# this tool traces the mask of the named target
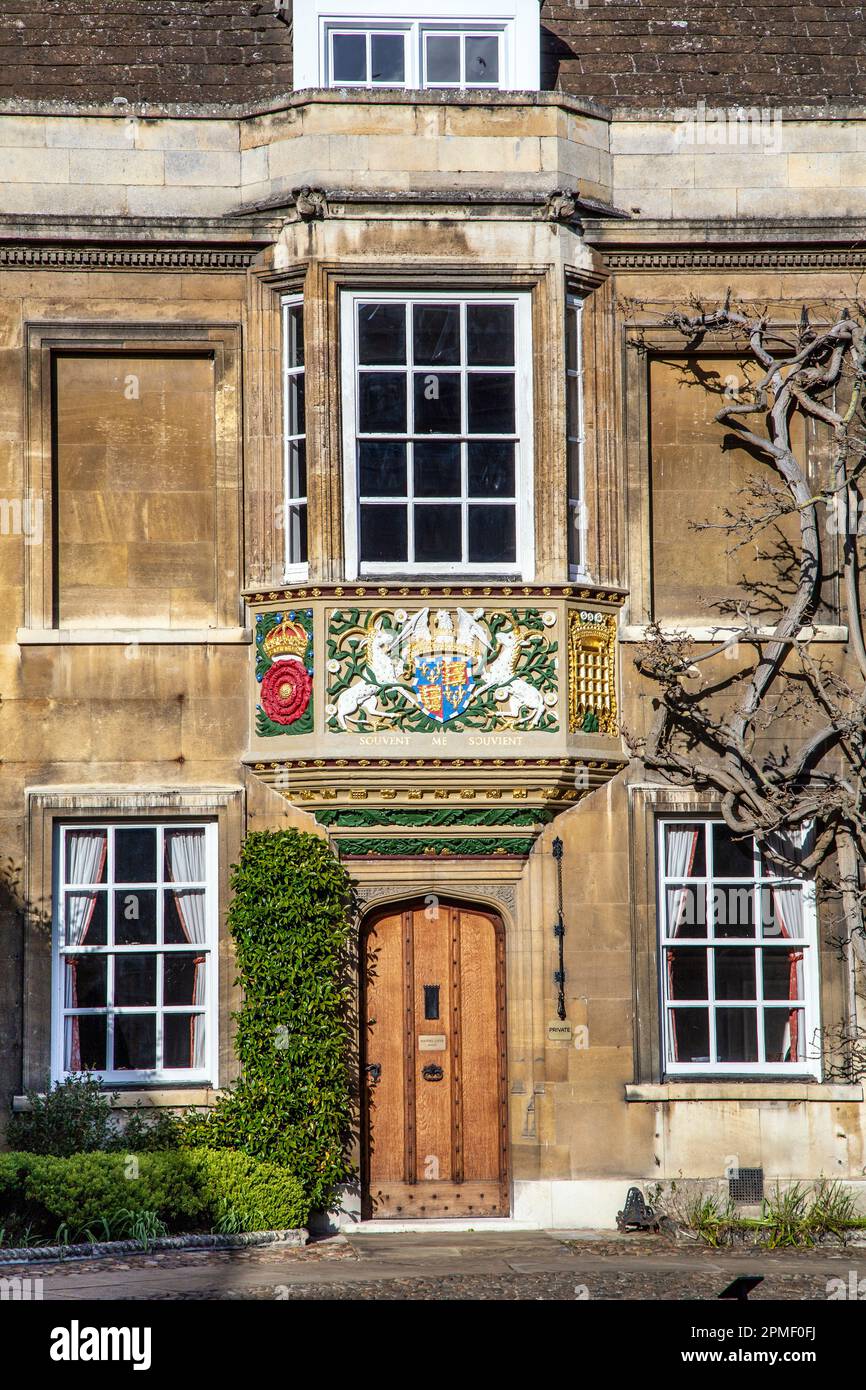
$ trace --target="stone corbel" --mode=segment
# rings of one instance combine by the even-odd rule
[[[305,221],[324,219],[329,213],[327,195],[324,190],[306,186],[291,191],[298,217]]]
[[[545,219],[551,221],[571,221],[577,213],[579,197],[579,190],[558,189],[553,191],[548,195],[545,207]]]

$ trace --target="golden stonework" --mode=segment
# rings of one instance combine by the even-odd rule
[[[616,619],[614,615],[579,610],[571,612],[569,619],[569,728],[571,732],[597,733],[616,737],[618,715],[616,686]]]

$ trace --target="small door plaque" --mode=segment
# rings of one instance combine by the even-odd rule
[[[571,1023],[567,1021],[555,1020],[548,1022],[547,1029],[548,1042],[565,1042],[570,1043],[572,1039],[572,1027]]]
[[[418,1036],[418,1047],[421,1052],[444,1052],[446,1049],[446,1035],[442,1034],[427,1034]]]

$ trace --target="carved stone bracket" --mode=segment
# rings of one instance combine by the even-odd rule
[[[578,195],[576,191],[561,189],[550,192],[545,205],[544,214],[547,221],[569,221],[573,219],[577,211],[577,204]]]
[[[324,190],[306,186],[291,191],[297,214],[304,221],[323,219],[328,216],[329,210],[327,194]]]

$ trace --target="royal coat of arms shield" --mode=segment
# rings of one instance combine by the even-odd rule
[[[469,659],[457,654],[446,653],[433,655],[415,655],[412,683],[422,709],[430,717],[443,723],[462,713],[469,703],[474,687],[474,680]]]

